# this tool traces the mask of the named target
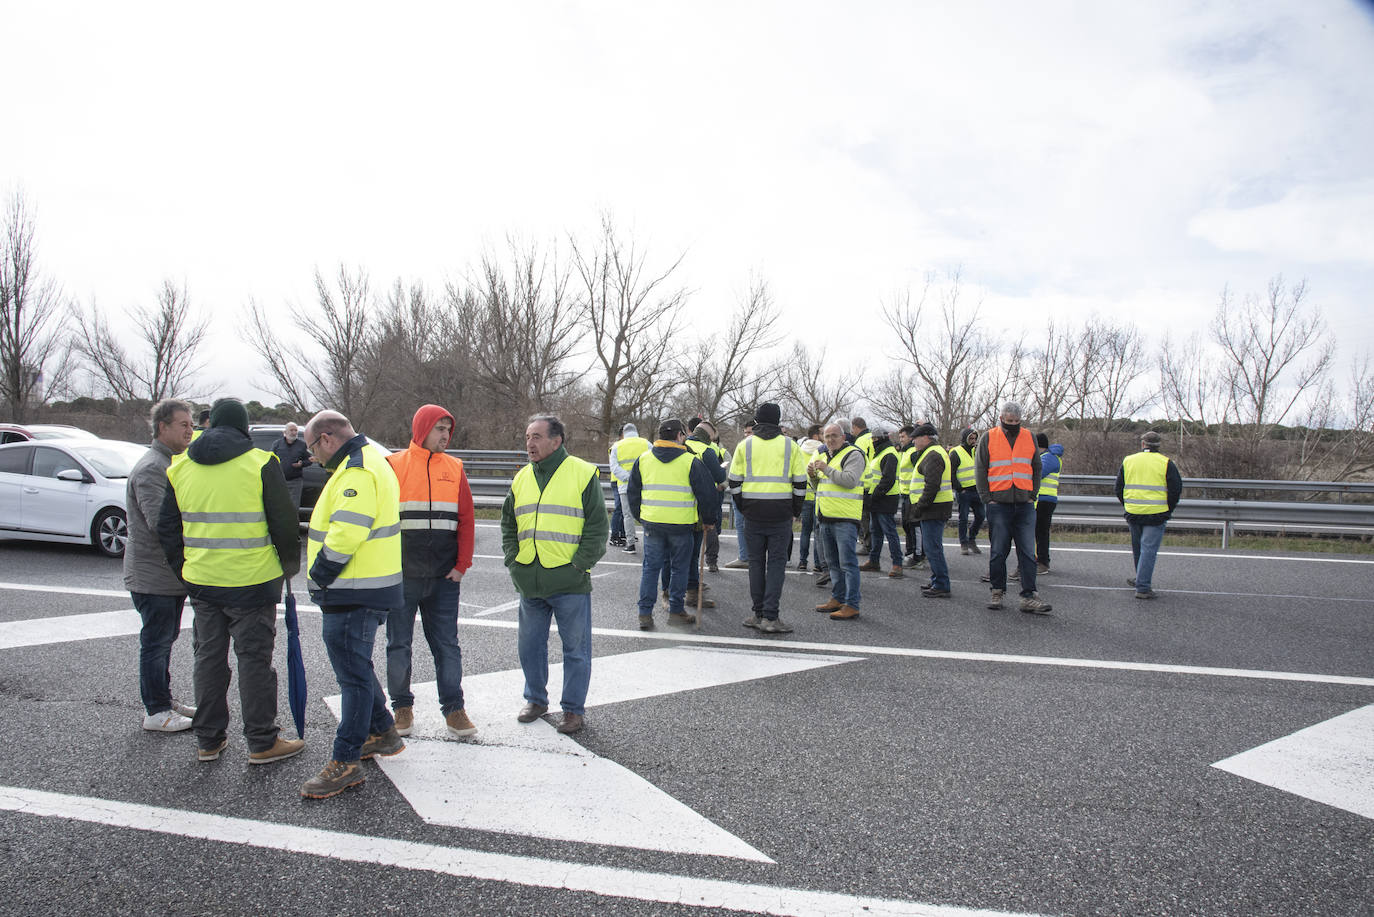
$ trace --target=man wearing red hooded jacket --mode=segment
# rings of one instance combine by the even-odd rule
[[[439,405],[425,404],[416,411],[412,423],[412,440],[407,449],[387,456],[400,484],[400,517],[405,607],[391,610],[387,624],[387,682],[399,734],[412,734],[414,696],[411,691],[412,647],[415,618],[418,607],[425,637],[434,656],[439,700],[449,734],[464,737],[477,731],[464,709],[461,655],[457,632],[461,579],[472,563],[474,544],[474,518],[471,491],[460,459],[445,454],[455,423],[453,415]]]

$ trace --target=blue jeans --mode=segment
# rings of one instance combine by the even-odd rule
[[[921,520],[919,524],[922,543],[931,571],[930,588],[949,591],[950,587],[949,570],[943,548],[943,531],[947,520]]]
[[[986,506],[991,546],[989,564],[991,589],[1006,590],[1006,562],[1014,540],[1017,553],[1022,597],[1033,595],[1036,587],[1035,533],[1036,510],[1033,502],[1007,504],[993,502]]]
[[[353,606],[344,612],[323,608],[322,635],[328,657],[341,691],[341,712],[332,751],[333,761],[350,762],[359,760],[362,746],[370,734],[385,734],[395,723],[387,708],[386,696],[374,672],[372,658],[376,632],[388,618],[387,611]]]
[[[827,556],[831,581],[831,595],[835,600],[857,609],[860,605],[861,596],[859,566],[857,554],[858,522],[832,521],[822,521],[820,525],[820,538]]]
[[[684,599],[690,567],[692,563],[693,533],[686,530],[670,533],[650,523],[645,528],[642,544],[642,563],[638,610],[639,616],[651,616],[656,600],[660,573],[665,572],[669,574],[668,588],[670,613],[681,613],[684,609]]]
[[[421,617],[423,632],[435,662],[437,690],[443,715],[465,708],[462,687],[462,656],[457,634],[460,593],[460,584],[443,577],[405,577],[404,582],[404,608],[389,611],[386,622],[387,689],[394,709],[414,706],[414,696],[411,690],[413,633],[417,608]]]
[[[741,562],[749,562],[747,543],[746,520],[742,513],[735,507],[732,514],[737,537],[737,559]]]
[[[704,542],[705,530],[701,529],[693,532],[693,540],[692,553],[688,560],[686,587],[689,591],[698,589],[700,584],[700,562],[702,547]],[[662,567],[661,582],[663,591],[670,591],[670,575],[672,568],[671,564],[666,564]]]
[[[877,523],[878,535],[874,550],[870,557],[870,562],[876,562],[881,554],[883,542],[887,542],[891,561],[893,566],[900,569],[903,562],[903,556],[902,545],[895,516],[891,513],[883,512],[874,512],[873,517]]]
[[[974,543],[985,519],[984,505],[975,487],[965,490],[959,491],[957,495],[958,507],[958,528],[961,547]],[[967,523],[970,512],[974,518],[971,526]]]
[[[547,644],[551,620],[556,620],[563,650],[563,688],[561,706],[566,713],[583,714],[590,679],[592,655],[591,594],[565,593],[541,598],[521,597],[518,614],[518,655],[525,678],[524,699],[530,703],[547,706],[548,656]]]
[[[171,710],[170,667],[170,655],[172,647],[180,632],[186,596],[158,595],[132,592],[131,597],[142,621],[139,637],[139,672],[141,700],[148,715]]]
[[[1136,589],[1138,593],[1151,591],[1153,569],[1166,527],[1166,523],[1154,524],[1144,524],[1128,519],[1135,569]]]

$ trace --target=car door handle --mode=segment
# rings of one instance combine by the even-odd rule
[[[25,493],[32,494],[36,494],[40,493],[39,488],[25,487],[23,489]]]

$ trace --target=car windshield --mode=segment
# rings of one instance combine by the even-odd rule
[[[35,440],[68,439],[86,439],[95,440],[99,438],[89,432],[75,427],[34,425],[27,428],[30,434]]]
[[[98,473],[107,478],[127,478],[133,466],[148,450],[147,446],[113,440],[98,440],[90,443],[70,444],[69,448],[93,467]]]

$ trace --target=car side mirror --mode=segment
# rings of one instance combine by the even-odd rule
[[[56,476],[58,480],[81,483],[86,481],[86,476],[79,469],[66,469],[59,472]]]

